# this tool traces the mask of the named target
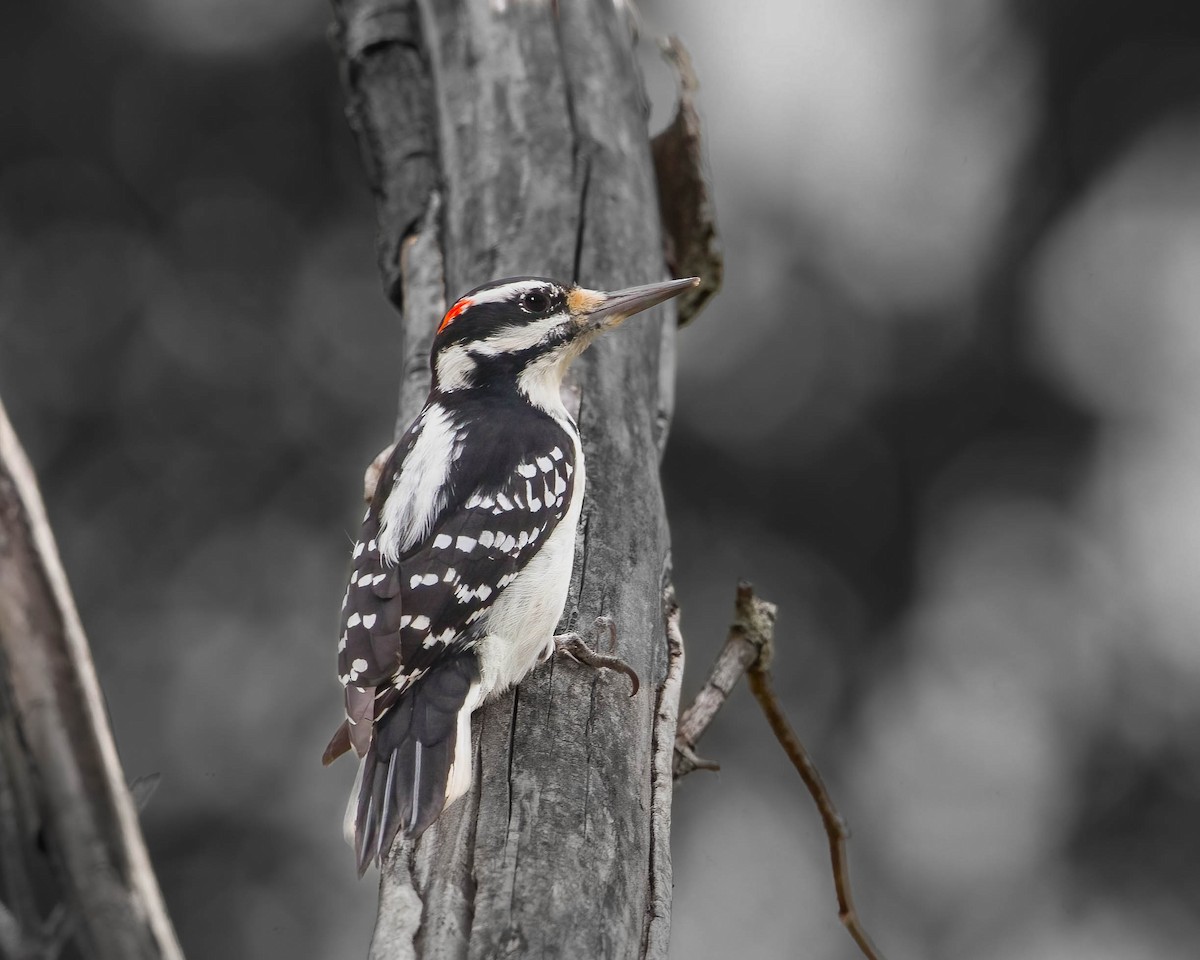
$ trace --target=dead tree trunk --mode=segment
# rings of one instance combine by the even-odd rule
[[[675,317],[669,305],[631,322],[576,363],[570,387],[590,470],[567,615],[583,628],[603,613],[616,620],[619,655],[639,671],[643,692],[631,700],[626,678],[553,661],[475,716],[475,789],[446,812],[415,846],[397,843],[384,867],[373,958],[541,956],[628,958],[665,956],[671,884],[668,846],[673,738],[682,652],[671,653],[663,619],[669,572],[668,535],[658,471],[672,405]],[[634,55],[630,9],[615,0],[335,0],[338,45],[355,129],[378,203],[380,264],[386,287],[404,317],[399,428],[406,426],[428,391],[428,346],[448,301],[480,283],[510,275],[543,275],[611,289],[667,276],[647,127],[648,106]]]

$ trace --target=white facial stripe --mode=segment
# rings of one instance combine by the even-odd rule
[[[438,384],[439,389],[447,392],[469,387],[473,381],[473,374],[477,365],[465,346],[460,344],[447,347],[439,352],[436,363]]]
[[[569,320],[569,315],[564,311],[560,311],[543,318],[531,318],[528,322],[502,328],[494,334],[481,342],[472,345],[471,350],[477,354],[491,356],[525,350],[536,346],[558,327]]]
[[[469,295],[472,305],[482,303],[494,302],[513,301],[521,294],[535,290],[547,290],[548,285],[544,281],[534,280],[526,280],[524,281],[517,281]]]
[[[571,321],[569,312],[565,307],[550,316],[537,318],[531,316],[523,322],[504,327],[485,340],[466,345],[457,344],[441,350],[436,360],[436,370],[439,389],[447,392],[466,388],[472,385],[478,357],[493,356],[530,349],[538,346],[562,324]],[[523,293],[539,291],[551,296],[557,293],[553,285],[539,280],[524,280],[511,282],[495,288],[468,295],[471,304],[502,302],[516,304]]]

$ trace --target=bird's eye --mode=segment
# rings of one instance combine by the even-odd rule
[[[534,290],[522,294],[519,300],[519,305],[525,312],[533,314],[539,314],[546,313],[551,308],[551,302],[549,297],[545,292]]]

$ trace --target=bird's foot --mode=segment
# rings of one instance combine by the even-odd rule
[[[604,668],[620,672],[629,677],[632,686],[631,697],[636,695],[640,687],[640,680],[635,670],[618,657],[599,653],[592,649],[581,634],[572,632],[554,636],[554,648],[556,652],[595,669]],[[609,635],[611,649],[616,650],[616,627],[612,619],[602,615],[595,620],[594,629],[598,632],[606,630]]]

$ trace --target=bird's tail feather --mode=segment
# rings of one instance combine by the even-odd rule
[[[399,831],[416,838],[438,817],[446,805],[466,791],[471,778],[470,715],[476,705],[479,677],[477,657],[468,651],[428,672],[409,688],[383,717],[376,721],[372,742],[362,761],[356,795],[352,795],[348,818],[353,815],[353,838],[360,876],[373,861],[381,862]]]

